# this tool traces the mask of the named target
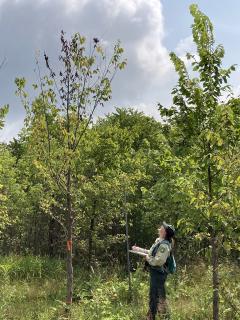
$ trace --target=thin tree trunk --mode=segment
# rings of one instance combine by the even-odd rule
[[[218,320],[219,318],[219,281],[218,262],[218,240],[216,235],[213,235],[212,239],[212,274],[213,294],[213,320]]]
[[[71,172],[69,168],[67,175],[67,262],[67,292],[66,303],[68,304],[72,304],[73,288],[73,275],[72,256],[72,231],[73,223],[72,208],[71,187]]]
[[[127,260],[127,264],[128,276],[129,294],[129,301],[133,300],[132,299],[132,293],[131,280],[130,263],[129,246],[129,238],[128,221],[128,216],[126,208],[126,190],[124,193],[124,212],[125,216],[126,234],[126,242]]]
[[[54,218],[51,217],[48,224],[48,253],[50,257],[53,257],[54,255],[54,222],[55,222]]]
[[[90,223],[89,238],[89,242],[88,259],[88,268],[90,272],[91,269],[92,261],[93,245],[93,235],[95,222],[95,218],[93,217],[92,216]],[[95,204],[94,206],[94,214],[95,212]]]
[[[34,246],[33,250],[35,255],[39,254],[39,245],[38,230],[37,216],[35,214],[34,219]]]
[[[212,278],[213,298],[213,320],[219,320],[219,284],[218,263],[218,247],[217,234],[215,230],[211,227],[211,234],[212,254]],[[211,166],[210,162],[211,148],[210,143],[208,143],[208,154],[209,158],[208,173],[208,182],[209,200],[209,204],[212,200],[212,177]]]

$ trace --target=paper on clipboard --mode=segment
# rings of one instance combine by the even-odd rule
[[[129,250],[129,252],[134,253],[141,256],[145,256],[143,257],[147,256],[147,253],[145,253],[138,251],[133,250]]]

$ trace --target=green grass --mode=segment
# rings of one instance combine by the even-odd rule
[[[95,319],[118,320],[145,320],[148,304],[148,274],[143,272],[140,266],[132,276],[132,302],[129,302],[129,298],[127,278],[121,270],[98,270],[89,278],[87,272],[75,267],[75,301],[68,315],[66,311],[65,301],[65,279],[64,262],[58,260],[38,257],[19,257],[14,256],[0,258],[0,320],[59,320],[64,319],[79,320]],[[179,270],[177,274],[168,278],[167,287],[169,304],[171,308],[172,320],[203,320],[212,319],[211,314],[211,270],[202,263],[197,263],[197,266]],[[221,286],[221,320],[229,320],[240,319],[240,275],[239,268],[225,264],[220,266]]]

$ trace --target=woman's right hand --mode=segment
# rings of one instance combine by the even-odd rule
[[[137,250],[138,248],[135,244],[133,247],[132,245],[132,250]]]

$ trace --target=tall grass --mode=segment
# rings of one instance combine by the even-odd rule
[[[140,266],[132,276],[132,299],[130,303],[130,299],[126,274],[120,269],[111,270],[107,269],[97,270],[89,276],[85,270],[75,267],[74,303],[69,313],[66,313],[65,298],[65,263],[59,260],[29,256],[23,257],[12,256],[0,258],[0,320],[59,320],[63,319],[78,320],[93,320],[97,319],[114,320],[144,320],[148,306],[148,273],[143,272]],[[212,297],[211,288],[211,270],[201,262],[196,266],[180,269],[177,274],[168,278],[167,284],[168,298],[171,309],[171,320],[206,320],[211,319],[211,301]],[[221,320],[235,320],[240,319],[240,277],[239,268],[225,264],[220,266],[221,286]]]
[[[62,276],[64,272],[64,265],[63,261],[56,259],[49,259],[48,257],[30,256],[15,256],[14,255],[10,256],[0,257],[0,279],[7,277],[11,279],[24,279],[26,280],[34,278],[38,278]]]

